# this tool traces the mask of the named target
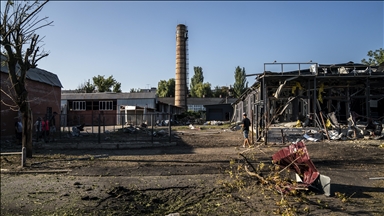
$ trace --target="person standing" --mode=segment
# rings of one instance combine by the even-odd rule
[[[21,119],[19,116],[18,119],[15,123],[15,133],[17,141],[17,144],[20,144],[18,145],[22,144],[22,124]]]
[[[34,125],[35,126],[36,136],[36,142],[38,142],[40,137],[42,133],[42,124],[41,117],[38,117],[37,120]]]
[[[47,117],[43,117],[43,121],[41,122],[42,128],[42,132],[45,142],[48,143],[49,139],[49,120],[48,122]]]
[[[250,146],[249,140],[248,138],[249,132],[249,128],[251,124],[250,120],[247,118],[247,114],[245,113],[243,113],[242,128],[242,130],[244,138],[244,142],[242,147],[245,149],[247,144],[249,148]]]
[[[56,123],[55,118],[58,113],[57,112],[53,112],[53,114],[50,119],[49,122],[49,127],[50,141],[54,141],[54,136],[56,132]]]

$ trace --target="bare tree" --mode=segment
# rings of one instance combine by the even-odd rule
[[[39,40],[39,35],[35,34],[36,30],[54,23],[47,21],[48,17],[41,18],[37,17],[39,13],[48,0],[43,2],[39,1],[12,1],[8,0],[4,8],[1,12],[1,21],[0,28],[2,53],[6,58],[6,64],[8,68],[9,77],[11,84],[11,89],[8,91],[1,89],[4,94],[10,97],[15,103],[14,107],[10,106],[13,110],[21,112],[22,116],[23,131],[22,142],[23,147],[26,147],[27,153],[27,157],[32,157],[32,113],[28,99],[28,90],[27,92],[25,81],[28,70],[37,66],[37,62],[48,55],[48,53],[41,51],[39,46],[37,46],[43,38]]]

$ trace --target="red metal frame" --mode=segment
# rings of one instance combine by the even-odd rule
[[[317,179],[320,174],[310,159],[307,149],[303,141],[298,142],[290,145],[282,149],[277,152],[272,156],[273,162],[285,168],[285,167],[289,166],[289,168],[297,173],[303,179],[303,183],[308,186],[312,184]]]

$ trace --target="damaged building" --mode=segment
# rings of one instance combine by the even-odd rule
[[[336,130],[338,138],[345,137],[355,138],[366,135],[368,129],[372,135],[381,135],[382,125],[384,118],[384,70],[383,63],[379,66],[370,66],[350,62],[342,64],[292,63],[274,63],[264,63],[264,72],[257,74],[252,74],[247,76],[256,76],[256,82],[233,103],[234,113],[232,121],[238,122],[242,120],[242,113],[246,112],[251,118],[256,139],[268,142],[268,138],[279,137],[284,143],[284,137],[288,132],[287,128],[300,128],[299,133],[303,133],[303,128],[312,129],[324,132],[324,137],[329,139],[336,135],[327,130]],[[285,70],[293,67],[297,68],[294,70]]]

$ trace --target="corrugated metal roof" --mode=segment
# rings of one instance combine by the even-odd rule
[[[120,93],[106,92],[102,92],[100,93],[62,93],[61,95],[61,99],[64,100],[91,100],[112,99],[145,99],[156,98],[156,93],[154,92],[149,92],[129,93]]]
[[[48,84],[54,86],[60,87],[62,88],[63,87],[57,75],[42,69],[38,68],[32,68],[27,72],[26,77],[26,79],[32,80]],[[1,72],[6,73],[8,73],[8,66],[5,64],[1,63]],[[7,58],[3,55],[1,55],[1,62],[5,61],[6,59]]]

